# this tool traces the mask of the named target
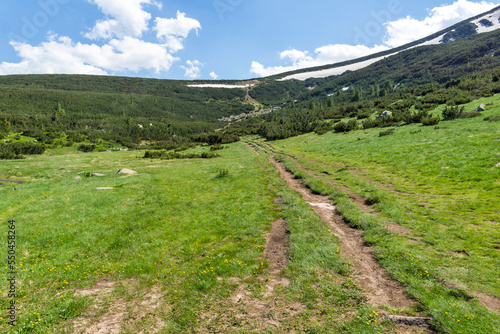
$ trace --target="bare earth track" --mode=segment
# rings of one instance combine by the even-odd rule
[[[370,303],[375,306],[387,305],[396,308],[411,308],[418,303],[406,294],[405,289],[399,282],[391,278],[385,269],[382,268],[375,260],[372,248],[365,246],[362,236],[362,231],[351,228],[347,225],[342,217],[336,212],[333,204],[328,197],[313,194],[301,181],[294,178],[294,175],[286,170],[283,164],[279,163],[272,155],[268,159],[277,169],[290,188],[298,192],[308,203],[312,208],[331,229],[334,234],[338,236],[341,242],[341,248],[346,257],[350,260],[353,265],[354,271],[354,277],[359,283],[365,292],[365,296]],[[407,325],[425,328],[426,332],[432,333],[429,328],[430,326],[430,318],[424,318],[398,317],[387,315],[387,319],[403,325]]]

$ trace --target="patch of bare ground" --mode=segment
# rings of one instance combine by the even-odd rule
[[[411,235],[412,237],[416,237],[412,234],[413,229],[405,227],[399,224],[392,223],[388,223],[384,225],[389,232],[403,236],[406,236]]]
[[[441,277],[437,277],[438,281],[445,286],[451,289],[462,291],[464,291],[469,294],[477,298],[481,305],[491,311],[498,313],[500,313],[500,298],[483,293],[474,291],[470,291],[457,284],[449,282]]]
[[[500,298],[498,298],[493,296],[478,292],[472,292],[471,294],[477,298],[483,306],[491,311],[498,313],[500,313]]]
[[[348,169],[348,172],[354,175],[359,176],[363,176],[363,173],[367,171],[367,169],[359,168],[355,169],[351,168],[353,169]]]
[[[373,204],[367,204],[367,200],[365,197],[351,193],[347,195],[349,196],[360,209],[362,211],[366,213],[376,214],[380,214],[380,212],[373,209]]]
[[[270,272],[272,276],[277,276],[281,273],[282,269],[286,268],[287,264],[287,248],[288,232],[286,223],[282,218],[272,223],[272,227],[271,232],[267,237],[266,245],[264,253],[264,256],[270,264]]]
[[[247,142],[244,142],[245,145],[250,148],[258,155],[260,155],[259,151],[258,150],[254,145]]]
[[[279,285],[283,287],[290,283],[287,278],[276,277],[270,280],[263,277],[258,277],[258,283],[266,283],[266,290],[259,299],[250,291],[254,283],[247,283],[248,278],[242,280],[238,278],[232,278],[228,281],[238,286],[236,291],[233,296],[218,303],[201,315],[201,322],[200,333],[229,333],[241,331],[255,333],[261,333],[266,329],[279,330],[284,325],[290,322],[305,306],[298,302],[290,302],[274,292],[275,287]]]
[[[137,333],[156,333],[164,326],[163,322],[152,314],[160,305],[163,295],[160,291],[159,287],[155,286],[148,292],[144,294],[135,292],[133,286],[135,282],[132,280],[123,282],[129,292],[136,294],[139,297],[132,299],[132,301],[121,298],[113,298],[112,293],[118,286],[117,282],[110,281],[103,279],[90,289],[84,289],[75,291],[75,296],[89,296],[93,298],[93,304],[91,308],[86,311],[86,314],[73,320],[72,327],[74,333],[97,334],[119,333],[123,331],[124,326],[134,327],[134,325],[146,318],[151,317],[149,323],[155,324],[146,329],[138,330]]]

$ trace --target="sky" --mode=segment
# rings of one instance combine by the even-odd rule
[[[241,80],[265,76],[302,68],[329,64],[360,57],[402,45],[427,36],[462,20],[482,13],[500,5],[500,0],[431,0],[352,0],[348,1],[330,0],[297,1],[293,0],[35,0],[10,1],[2,0],[0,4],[0,75],[19,74],[51,74],[55,73],[111,75],[166,79],[198,80],[225,79]]]

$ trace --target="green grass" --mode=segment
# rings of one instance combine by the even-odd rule
[[[7,184],[0,187],[0,235],[7,235],[7,221],[15,218],[17,227],[17,304],[20,308],[17,327],[8,327],[4,312],[0,317],[0,331],[11,333],[60,333],[73,331],[79,322],[86,321],[87,328],[107,313],[118,314],[117,307],[123,304],[122,330],[129,333],[156,328],[162,333],[202,332],[209,327],[234,333],[261,330],[261,319],[251,319],[236,326],[229,320],[213,324],[203,315],[220,316],[234,313],[235,306],[230,299],[244,283],[254,299],[268,303],[279,299],[284,307],[270,309],[283,325],[279,330],[271,326],[264,328],[268,333],[278,333],[283,329],[314,333],[363,333],[394,332],[394,325],[377,321],[354,282],[349,284],[349,270],[338,251],[338,241],[299,195],[288,189],[264,154],[258,156],[240,142],[220,151],[221,157],[215,159],[169,160],[143,159],[144,151],[77,153],[68,148],[51,150],[40,156],[31,156],[22,161],[0,161],[0,177],[27,181],[21,185]],[[282,273],[292,281],[288,287],[276,287],[273,297],[265,297],[265,280],[272,279],[263,252],[271,223],[281,217],[286,219],[290,233],[289,267]],[[148,309],[144,318],[136,318],[144,304],[146,295],[155,291],[160,294],[157,307]],[[101,291],[93,295],[82,295],[77,293],[93,287],[99,282],[117,283],[109,293]],[[0,286],[0,308],[6,310],[9,301],[5,284]],[[138,175],[122,176],[115,174],[121,167],[136,170]],[[303,305],[291,316],[286,306],[294,304]],[[283,198],[280,210],[273,200],[278,196]],[[208,151],[205,146],[188,151],[198,153]],[[7,251],[6,239],[2,236],[0,248]],[[6,279],[7,268],[1,267],[0,278]],[[103,173],[104,177],[84,177],[90,173]],[[110,190],[96,190],[97,187],[114,187]],[[243,318],[249,311],[242,309]]]
[[[290,159],[285,161],[289,169],[300,174],[311,188],[330,195],[336,200],[338,209],[353,226],[364,229],[365,241],[376,246],[377,259],[395,277],[407,286],[409,290],[435,318],[438,329],[455,333],[499,332],[500,316],[485,309],[470,295],[479,292],[500,298],[499,244],[500,234],[498,227],[500,220],[500,168],[494,168],[500,160],[499,144],[500,130],[497,123],[484,121],[484,117],[500,115],[499,96],[474,101],[466,106],[465,111],[472,111],[481,103],[492,103],[480,117],[441,122],[437,128],[414,125],[397,127],[394,135],[379,137],[380,128],[341,134],[329,133],[321,136],[310,134],[271,143],[277,149],[295,157],[302,166],[316,173],[316,179],[299,170]],[[370,200],[381,215],[365,215],[340,189],[364,196]],[[393,223],[412,229],[408,235],[390,234],[384,226]],[[447,287],[439,282],[439,278],[453,284]],[[444,107],[440,107],[433,112],[438,115]]]

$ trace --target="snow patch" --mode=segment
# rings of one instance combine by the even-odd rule
[[[192,85],[187,85],[188,87],[195,88],[218,88],[235,89],[240,88],[238,89],[246,88],[254,86],[254,84],[238,85],[218,84],[190,84]]]
[[[475,24],[478,28],[475,30],[479,33],[484,33],[493,31],[500,28],[500,10],[499,10],[491,14],[488,14],[475,20],[471,21],[471,23]],[[487,20],[491,22],[492,24],[491,26],[482,24],[481,21],[483,20]]]
[[[440,36],[433,39],[420,44],[414,47],[426,46],[431,45],[435,45],[442,44],[442,41],[444,37],[446,34],[444,34]]]
[[[381,60],[394,54],[375,58],[368,60],[348,65],[329,69],[321,70],[310,72],[300,73],[288,76],[277,80],[279,81],[283,81],[295,79],[297,80],[304,81],[310,78],[324,78],[336,75],[340,75],[348,71],[355,71],[369,66]]]

